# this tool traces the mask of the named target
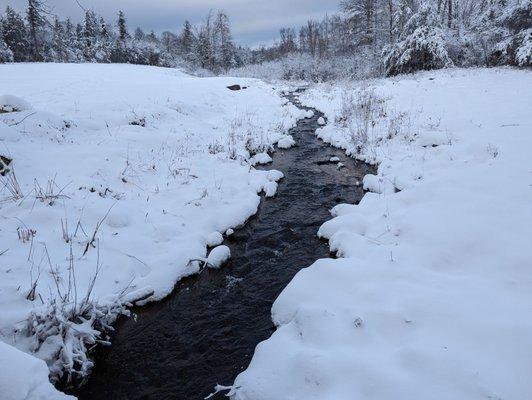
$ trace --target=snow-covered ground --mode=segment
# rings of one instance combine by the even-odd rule
[[[185,276],[197,273],[210,248],[221,244],[226,231],[242,224],[257,211],[261,191],[272,197],[282,173],[255,170],[251,164],[272,161],[265,153],[280,139],[284,146],[292,139],[284,134],[302,115],[294,106],[281,99],[274,89],[257,80],[225,78],[195,78],[172,69],[124,65],[15,64],[0,66],[0,154],[13,159],[10,173],[0,179],[0,341],[0,387],[1,393],[13,385],[12,375],[24,380],[17,372],[3,373],[16,365],[20,373],[34,376],[8,395],[9,399],[50,398],[45,369],[33,356],[46,361],[55,377],[64,369],[84,374],[91,365],[83,351],[97,341],[106,339],[93,330],[112,322],[118,313],[126,311],[120,305],[137,300],[158,300],[169,294],[178,280]],[[230,256],[226,247],[216,249],[206,265],[218,266]],[[230,92],[226,87],[236,83],[248,89]],[[260,154],[252,159],[249,151]]]
[[[532,397],[532,178],[532,72],[508,69],[438,71],[364,83],[347,89],[341,85],[319,85],[301,96],[303,102],[325,112],[329,123],[318,132],[319,136],[359,158],[379,163],[378,176],[367,176],[363,183],[369,191],[359,205],[338,205],[332,212],[333,218],[322,226],[319,233],[342,258],[321,260],[300,272],[275,302],[271,315],[278,328],[271,338],[258,346],[249,368],[238,377],[231,394],[237,400],[328,399],[334,400],[375,399],[479,399],[523,400]]]

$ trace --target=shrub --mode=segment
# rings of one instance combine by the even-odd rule
[[[404,40],[395,45],[385,58],[385,67],[387,76],[392,76],[404,73],[411,73],[422,70],[428,70],[439,69],[454,66],[448,54],[442,32],[439,28],[435,28],[427,26],[423,26],[418,28]]]

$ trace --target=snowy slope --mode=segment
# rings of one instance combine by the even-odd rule
[[[304,102],[325,111],[330,124],[318,132],[319,136],[360,158],[379,163],[378,176],[367,176],[364,183],[369,192],[358,206],[340,205],[333,210],[333,219],[322,226],[319,233],[342,258],[321,260],[298,274],[276,301],[271,314],[278,328],[271,338],[258,346],[249,368],[237,378],[232,397],[239,400],[326,399],[340,400],[485,399],[523,400],[532,397],[532,254],[532,73],[507,69],[439,71],[360,84],[349,88],[321,85],[302,96]],[[352,124],[344,124],[345,105],[359,106],[367,93],[374,93],[367,141],[357,135],[364,123],[361,111]]]
[[[244,223],[257,209],[263,189],[273,196],[272,182],[282,178],[282,174],[254,170],[248,150],[265,151],[285,136],[284,132],[295,123],[300,112],[280,98],[274,90],[257,80],[224,78],[194,78],[173,69],[123,65],[0,64],[0,129],[0,153],[13,159],[12,168],[20,186],[20,196],[13,195],[13,174],[0,179],[0,339],[46,361],[55,376],[63,369],[85,373],[91,362],[83,357],[84,349],[99,339],[94,319],[86,322],[71,316],[77,313],[88,319],[98,314],[104,323],[110,323],[122,310],[121,303],[140,299],[158,300],[169,294],[179,278],[199,272],[200,263],[192,260],[207,257],[207,246],[220,244],[221,234]],[[8,368],[7,346],[1,345],[0,370]],[[237,83],[248,88],[237,92],[229,91],[226,86]],[[0,376],[0,390],[11,385],[3,372]]]

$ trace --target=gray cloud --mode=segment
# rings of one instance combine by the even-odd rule
[[[337,12],[339,0],[208,0],[78,0],[83,7],[91,9],[103,16],[108,20],[114,20],[117,10],[122,9],[126,14],[130,27],[140,26],[146,30],[154,30],[159,33],[165,30],[176,31],[180,30],[183,23],[187,19],[194,23],[200,22],[210,10],[223,9],[230,17],[235,38],[239,43],[252,44],[270,41],[277,37],[278,29],[284,26],[299,26],[310,18],[318,19],[328,13]],[[62,17],[69,17],[76,22],[81,19],[83,12],[75,0],[47,0],[48,5],[52,8],[54,13]],[[27,0],[0,0],[0,9],[4,9],[8,5],[20,11],[24,9]]]

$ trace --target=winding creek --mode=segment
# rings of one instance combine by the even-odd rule
[[[286,178],[280,183],[277,197],[263,201],[257,214],[226,243],[231,249],[234,258],[221,270],[206,269],[198,276],[188,278],[178,283],[173,293],[163,301],[134,310],[138,318],[122,319],[118,322],[112,346],[99,352],[96,358],[96,366],[88,383],[73,393],[83,400],[190,399],[202,399],[211,393],[215,384],[231,384],[235,378],[249,363],[257,344],[269,337],[274,330],[271,320],[270,309],[275,299],[299,270],[310,265],[317,259],[330,256],[327,243],[318,239],[316,234],[321,224],[330,218],[329,210],[338,203],[357,203],[363,196],[363,190],[354,184],[366,174],[373,172],[372,167],[350,159],[340,150],[332,148],[316,138],[317,120],[322,114],[315,110],[314,118],[302,120],[290,131],[298,146],[288,150],[278,150],[269,168],[281,170]],[[341,158],[346,168],[338,169],[337,164],[327,162],[332,156]],[[290,94],[288,99],[302,109],[296,95]],[[224,398],[221,393],[213,398]]]

